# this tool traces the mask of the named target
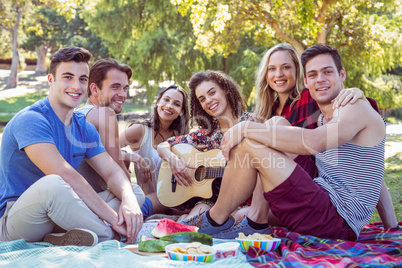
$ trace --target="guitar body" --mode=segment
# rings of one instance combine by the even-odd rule
[[[179,185],[178,183],[172,184],[172,172],[168,163],[163,160],[160,167],[157,185],[157,196],[161,204],[167,207],[175,207],[184,203],[194,197],[198,197],[206,199],[211,198],[213,193],[212,188],[212,184],[215,178],[222,177],[225,164],[225,160],[220,149],[213,149],[203,153],[193,146],[188,144],[177,144],[171,147],[173,153],[186,163],[197,168],[198,169],[186,169],[193,180],[193,184],[189,187]]]

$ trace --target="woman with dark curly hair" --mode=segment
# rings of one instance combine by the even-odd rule
[[[172,173],[178,185],[183,186],[188,186],[192,185],[193,181],[186,169],[193,169],[195,168],[183,161],[171,152],[171,147],[176,144],[183,143],[189,144],[204,152],[213,149],[220,149],[220,144],[224,133],[230,128],[242,120],[250,120],[253,118],[249,113],[245,113],[246,105],[240,92],[240,88],[236,82],[227,75],[221,72],[209,70],[195,73],[191,78],[188,84],[190,91],[190,107],[191,127],[196,123],[199,129],[189,134],[171,138],[158,146],[158,152],[161,158],[165,160],[169,163]],[[196,200],[192,199],[187,202],[184,207],[192,209],[189,215],[185,215],[182,219],[192,216],[206,210],[210,209],[216,199],[219,192],[220,183],[220,179],[215,179],[212,185],[213,191],[213,196],[209,199]]]

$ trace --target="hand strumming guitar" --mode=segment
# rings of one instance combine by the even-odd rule
[[[173,175],[177,183],[181,186],[183,186],[183,185],[187,187],[192,185],[192,180],[188,172],[187,173],[187,168],[196,169],[196,167],[190,165],[184,162],[171,152],[169,143],[165,142],[164,142],[160,144],[159,144],[157,148],[158,153],[161,158],[168,162],[170,166],[172,171],[172,175]]]

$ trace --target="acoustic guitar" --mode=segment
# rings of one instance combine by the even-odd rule
[[[172,174],[170,166],[164,159],[162,162],[159,171],[157,186],[157,196],[161,204],[167,207],[175,207],[184,203],[193,197],[197,197],[205,199],[211,198],[213,193],[212,186],[214,179],[223,177],[224,167],[226,163],[220,149],[214,149],[204,152],[200,151],[192,145],[186,144],[175,144],[171,149],[173,153],[186,163],[192,166],[196,167],[196,169],[187,169],[188,172],[193,181],[192,185],[188,187],[179,185]]]

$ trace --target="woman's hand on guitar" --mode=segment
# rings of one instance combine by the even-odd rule
[[[172,158],[172,159],[169,163],[171,168],[172,174],[176,181],[180,186],[184,186],[183,185],[187,187],[192,185],[193,181],[188,172],[187,171],[188,168],[192,169],[196,169],[196,167],[194,167],[184,162],[176,156]]]

